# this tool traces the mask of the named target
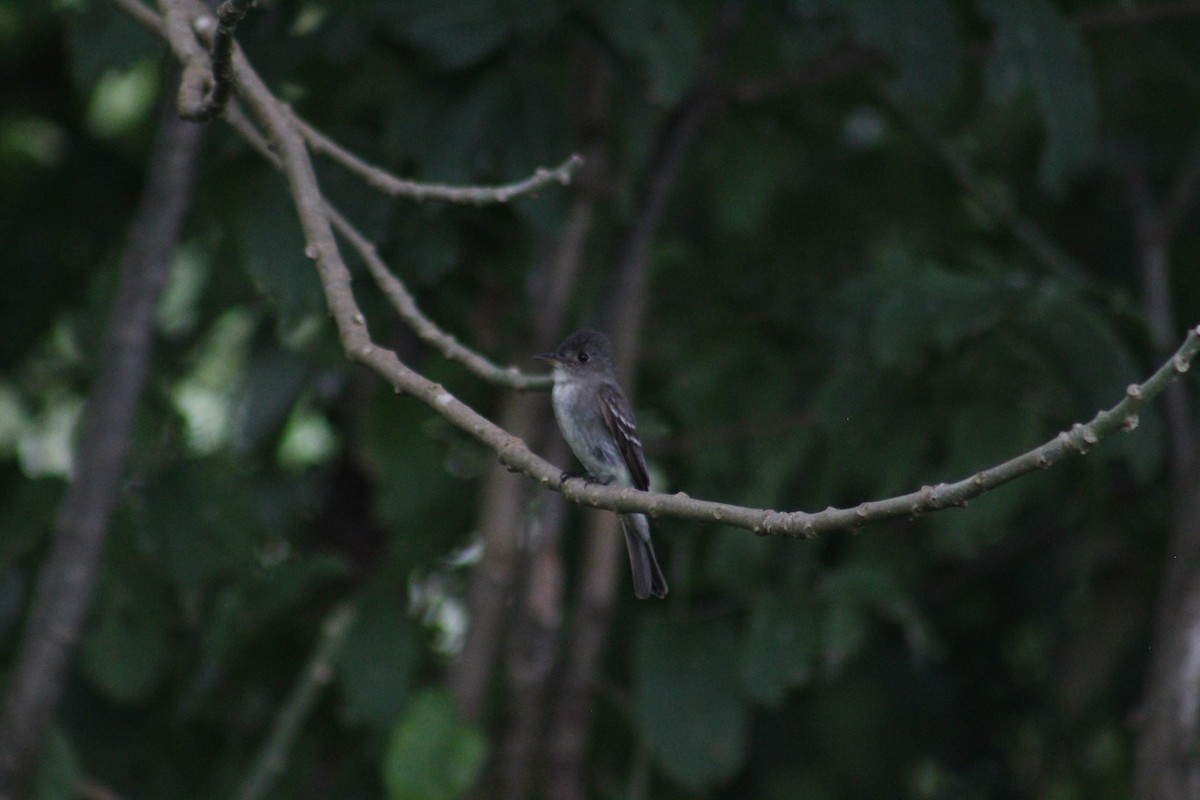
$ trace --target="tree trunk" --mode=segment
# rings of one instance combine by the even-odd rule
[[[179,120],[169,100],[148,169],[147,181],[129,233],[95,384],[82,415],[73,479],[67,489],[55,527],[51,551],[38,576],[33,601],[0,720],[0,798],[11,800],[22,797],[61,695],[67,665],[82,628],[129,449],[132,430],[145,381],[153,336],[154,309],[166,280],[168,259],[174,250],[191,193],[202,138],[203,126]]]

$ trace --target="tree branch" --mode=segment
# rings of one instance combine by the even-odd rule
[[[347,357],[376,371],[398,390],[417,398],[454,425],[497,453],[502,463],[563,494],[570,502],[621,512],[634,512],[743,527],[763,535],[780,535],[811,538],[830,531],[857,528],[869,522],[918,514],[962,505],[980,494],[1028,473],[1049,467],[1071,453],[1084,453],[1115,430],[1135,428],[1137,411],[1187,368],[1200,347],[1200,329],[1192,329],[1173,357],[1142,385],[1131,385],[1121,402],[1026,453],[954,483],[926,486],[915,492],[844,509],[829,508],[821,512],[782,512],[693,499],[682,493],[667,495],[588,483],[580,479],[560,480],[561,470],[530,451],[524,443],[478,413],[442,387],[404,364],[393,351],[375,345],[351,289],[351,277],[338,249],[325,204],[304,141],[291,122],[290,115],[251,70],[242,55],[235,51],[233,67],[235,88],[263,125],[279,154],[307,241],[305,253],[314,260]]]
[[[550,376],[529,374],[514,366],[502,366],[464,345],[424,314],[407,288],[379,256],[374,244],[334,207],[325,200],[331,223],[356,252],[396,311],[421,340],[435,349],[448,359],[462,364],[476,376],[491,383],[520,391],[548,390],[552,382]],[[416,199],[466,203],[504,202],[519,195],[532,192],[553,180],[565,185],[584,160],[578,155],[573,155],[553,170],[539,169],[530,178],[508,185],[493,187],[454,187],[426,184],[400,179],[358,159],[313,127],[281,103],[280,108],[316,148],[329,153],[367,178],[368,183],[390,194]],[[278,169],[283,169],[279,157],[254,126],[237,107],[226,104],[225,120],[266,160]],[[120,7],[153,32],[163,36],[172,35],[168,24],[136,0],[113,0]],[[175,32],[180,41],[170,39],[178,58],[204,59],[194,40]],[[181,0],[163,0],[171,15],[168,20],[187,20],[187,13],[179,7]],[[244,69],[252,70],[248,63],[243,60]]]
[[[358,157],[312,126],[289,109],[296,126],[314,152],[325,155],[360,177],[370,186],[389,196],[410,198],[419,201],[434,200],[462,204],[481,205],[506,202],[521,195],[532,193],[549,183],[556,182],[564,186],[569,185],[573,174],[584,162],[580,154],[573,154],[555,168],[538,167],[532,176],[513,183],[493,187],[481,186],[459,187],[425,183],[400,178]]]
[[[552,376],[527,374],[515,366],[502,366],[464,345],[453,335],[443,330],[422,312],[404,283],[394,275],[379,255],[375,245],[334,206],[326,199],[325,207],[331,223],[338,233],[357,253],[383,293],[400,316],[421,339],[449,360],[459,362],[478,377],[493,384],[521,391],[546,390],[552,386]],[[277,169],[282,169],[282,162],[255,127],[235,105],[230,105],[225,120],[269,163]]]
[[[222,99],[218,108],[210,110],[214,97],[203,95],[211,83],[213,96],[221,86],[228,86],[228,80],[212,80],[213,71],[224,66],[226,78],[231,79],[229,68],[235,48],[231,29],[222,39],[223,18],[214,21],[207,9],[195,8],[189,13],[183,0],[159,0],[166,24],[137,0],[113,0],[119,7],[144,26],[167,39],[176,55],[185,67],[185,80],[180,92],[180,114],[188,119],[209,119],[224,109],[227,100]],[[360,177],[369,185],[389,196],[475,205],[506,202],[523,195],[533,193],[551,182],[566,186],[584,161],[580,155],[574,153],[556,167],[538,167],[530,177],[512,183],[496,186],[453,186],[425,183],[401,178],[363,160],[314,127],[282,102],[279,106],[314,151],[325,155]],[[211,39],[214,53],[211,69],[208,55],[195,39]],[[249,7],[256,0],[226,0],[220,12],[234,4]],[[218,44],[224,49],[224,64],[217,63]]]
[[[209,121],[221,113],[228,102],[231,82],[231,60],[236,27],[257,0],[225,0],[218,9],[216,30],[213,37],[210,55],[211,69],[207,80],[208,86],[207,93],[199,98],[190,97],[187,110],[181,109],[181,116],[192,121]],[[193,93],[198,91],[198,85],[193,84],[188,90]]]
[[[552,385],[552,377],[548,375],[530,375],[513,366],[500,366],[477,352],[463,345],[452,335],[444,331],[422,313],[416,302],[403,283],[389,269],[372,243],[339,212],[327,204],[329,219],[339,234],[357,252],[379,287],[402,319],[410,326],[420,339],[437,350],[447,359],[460,363],[476,376],[493,384],[521,391],[548,390]]]
[[[238,800],[257,800],[267,793],[278,776],[286,768],[288,755],[305,719],[310,713],[321,692],[333,677],[335,663],[344,643],[346,635],[356,616],[356,610],[352,604],[345,602],[338,605],[322,622],[320,637],[309,660],[275,719],[270,732],[250,772],[236,795]]]

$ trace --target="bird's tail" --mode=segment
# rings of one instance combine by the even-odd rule
[[[651,596],[662,598],[668,593],[667,583],[660,567],[651,540],[648,519],[643,514],[625,514],[620,516],[631,565],[635,595],[640,599],[645,599]]]

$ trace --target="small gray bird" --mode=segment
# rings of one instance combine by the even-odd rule
[[[554,413],[565,440],[595,482],[648,490],[649,480],[641,443],[636,432],[636,425],[630,404],[616,381],[611,343],[605,335],[594,330],[585,329],[572,334],[554,352],[534,356],[554,366],[554,385],[552,395]],[[640,600],[650,596],[665,597],[668,589],[651,541],[649,522],[645,514],[620,514],[632,570],[635,594]]]

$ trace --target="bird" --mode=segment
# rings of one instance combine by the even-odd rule
[[[649,480],[642,445],[637,434],[635,418],[628,400],[616,379],[612,344],[604,334],[591,329],[582,329],[569,336],[554,351],[534,357],[553,366],[552,404],[558,426],[568,444],[593,481],[649,491]],[[635,594],[640,599],[666,596],[668,588],[651,540],[649,520],[643,513],[619,513],[630,561]]]

